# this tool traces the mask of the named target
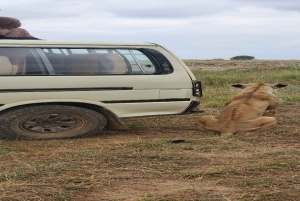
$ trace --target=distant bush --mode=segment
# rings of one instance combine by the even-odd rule
[[[232,60],[252,60],[256,58],[252,56],[243,55],[239,55],[241,56],[236,56],[229,59]]]
[[[225,60],[221,58],[214,58],[216,59],[211,59],[214,60]]]

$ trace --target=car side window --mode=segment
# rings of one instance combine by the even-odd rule
[[[75,48],[77,49],[54,48],[42,48],[45,56],[44,60],[48,60],[50,67],[54,70],[55,74],[64,75],[96,75],[119,74],[155,74],[158,70],[158,66],[154,63],[142,52],[138,50],[132,49],[84,49]]]
[[[34,49],[30,48],[0,48],[0,75],[43,75],[48,74],[48,73],[45,67],[39,59],[38,53]]]
[[[145,49],[125,49],[85,48],[4,48],[0,48],[0,75],[114,75],[140,75],[163,74],[167,74],[173,72],[173,69],[170,63],[162,54],[155,50]]]

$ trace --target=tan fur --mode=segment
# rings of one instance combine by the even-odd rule
[[[202,131],[215,131],[221,133],[222,136],[228,136],[239,131],[259,131],[271,129],[277,125],[277,120],[273,117],[275,113],[275,109],[281,104],[280,99],[272,93],[273,89],[279,88],[287,86],[287,84],[281,84],[273,85],[265,83],[258,83],[254,84],[237,84],[231,86],[237,87],[243,89],[242,93],[225,103],[224,108],[217,117],[211,116],[202,116],[195,124],[198,129]]]

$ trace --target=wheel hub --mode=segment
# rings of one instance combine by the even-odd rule
[[[83,121],[79,118],[75,116],[66,115],[62,114],[49,114],[45,115],[37,116],[26,119],[20,123],[20,128],[26,131],[49,134],[47,133],[58,133],[71,131],[79,127],[83,124]]]

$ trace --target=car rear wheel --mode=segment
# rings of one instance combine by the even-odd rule
[[[13,139],[49,139],[72,138],[81,137],[95,134],[100,132],[106,126],[106,120],[104,116],[97,112],[87,109],[78,107],[62,105],[40,105],[38,106],[29,106],[10,110],[10,111],[5,114],[0,123],[0,137],[4,138]]]

